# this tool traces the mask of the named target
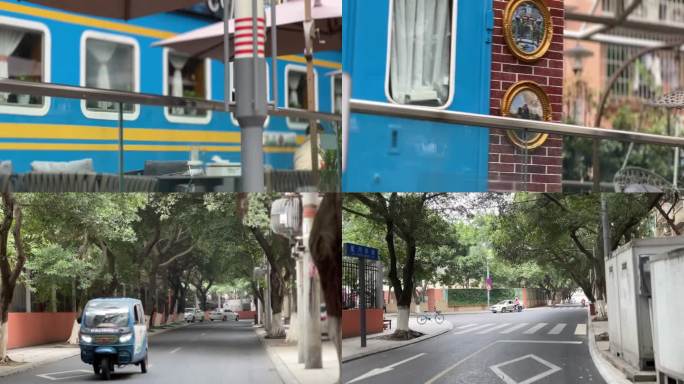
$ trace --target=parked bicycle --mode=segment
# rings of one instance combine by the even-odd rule
[[[433,313],[424,313],[420,315],[419,315],[417,320],[420,325],[422,325],[429,321],[433,319],[437,324],[441,324],[444,320],[444,315],[442,315],[440,311],[436,311]]]

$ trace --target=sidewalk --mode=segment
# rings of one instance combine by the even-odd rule
[[[422,333],[423,336],[413,339],[404,341],[398,340],[388,340],[381,337],[393,334],[397,323],[398,315],[394,314],[387,314],[384,318],[392,320],[392,329],[386,329],[381,333],[367,336],[367,346],[361,349],[360,342],[360,337],[347,338],[343,340],[342,348],[343,354],[342,361],[346,362],[354,360],[370,355],[379,353],[423,341],[443,334],[453,329],[453,324],[447,320],[438,325],[433,319],[422,325],[417,323],[417,316],[411,316],[409,319],[409,329]]]
[[[588,341],[590,354],[600,374],[607,383],[614,384],[630,384],[637,382],[647,384],[656,383],[656,376],[655,372],[646,372],[640,371],[632,367],[610,352],[608,339],[601,340],[596,336],[608,333],[608,321],[593,321],[591,315],[588,315]]]
[[[264,345],[284,384],[328,384],[336,383],[339,378],[340,372],[340,366],[334,346],[331,341],[323,341],[322,356],[323,369],[305,369],[303,364],[298,363],[298,350],[296,344],[286,342],[285,339],[265,339],[266,333],[262,327],[255,327],[256,334]]]
[[[78,345],[72,345],[65,343],[55,343],[51,344],[12,349],[8,351],[8,355],[14,362],[7,365],[0,365],[0,377],[4,377],[23,372],[33,369],[39,366],[55,362],[75,356],[80,355],[80,350]],[[179,328],[189,325],[184,323],[175,323],[166,325],[149,332],[150,337],[170,331],[170,330]]]

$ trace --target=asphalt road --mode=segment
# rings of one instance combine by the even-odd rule
[[[282,383],[266,351],[252,329],[253,321],[240,321],[238,322],[211,322],[197,323],[151,337],[149,341],[149,366],[147,374],[140,374],[140,368],[133,365],[116,370],[112,377],[113,382],[142,383],[245,383]],[[25,383],[37,384],[44,383],[88,383],[102,380],[92,373],[92,367],[81,362],[80,357],[76,356],[20,374],[2,378],[2,383],[12,384]]]
[[[446,334],[424,341],[343,364],[342,369],[343,383],[367,383],[492,384],[544,384],[605,383],[592,361],[588,349],[586,331],[586,309],[578,306],[560,306],[555,308],[532,309],[517,313],[447,315],[446,319],[454,323],[454,329]]]

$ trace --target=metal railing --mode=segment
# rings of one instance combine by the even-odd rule
[[[235,113],[235,103],[230,103],[228,112],[226,110],[225,103],[221,101],[191,98],[187,98],[121,91],[91,88],[51,83],[31,82],[9,79],[0,79],[0,92],[38,96],[57,97],[98,101],[105,101],[126,104],[135,104],[170,107],[185,107],[197,109],[227,112]],[[305,110],[288,108],[279,108],[271,104],[268,112],[270,116],[279,116],[295,118],[334,121],[341,121],[341,115],[322,112],[310,112]]]
[[[123,163],[124,147],[122,105],[131,104],[165,107],[180,107],[211,111],[235,113],[235,103],[229,103],[226,111],[226,103],[222,101],[169,96],[113,90],[90,88],[60,84],[22,81],[11,79],[0,79],[0,92],[41,97],[52,97],[118,103],[119,123],[119,169],[118,180],[110,180],[112,177],[86,178],[83,183],[79,177],[73,178],[55,175],[29,176],[17,175],[13,177],[5,176],[0,180],[0,190],[31,191],[40,186],[42,191],[117,191],[124,192],[141,187],[144,192],[170,183],[135,183],[136,176],[126,176]],[[336,182],[331,182],[330,177],[326,178],[324,185],[311,185],[312,176],[306,171],[291,172],[272,170],[266,170],[267,189],[282,191],[309,190],[319,188],[326,191],[339,191],[339,170]],[[322,112],[312,112],[300,109],[280,108],[273,104],[269,104],[268,116],[332,122],[338,124],[342,121],[341,115]],[[231,178],[236,180],[230,183],[236,188],[240,186],[239,178]],[[62,182],[67,184],[57,185]]]
[[[342,263],[343,270],[342,277],[342,301],[344,309],[352,309],[359,308],[360,302],[360,281],[358,260],[350,258],[344,257]],[[365,279],[365,288],[366,308],[376,308],[377,298],[376,282],[377,280],[378,269],[376,265],[372,263],[367,263],[364,271]]]
[[[514,118],[453,111],[438,110],[422,107],[409,106],[378,102],[365,101],[353,99],[350,102],[350,112],[420,120],[485,128],[499,129],[507,131],[525,130],[530,132],[574,136],[595,139],[601,139],[676,147],[684,147],[684,137],[677,137],[590,127],[550,122],[518,119]]]

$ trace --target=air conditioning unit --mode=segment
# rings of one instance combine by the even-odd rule
[[[298,196],[293,195],[287,197],[275,200],[272,205],[270,216],[271,217],[270,224],[271,229],[274,233],[293,239],[297,236],[301,235],[302,228],[302,211],[301,202]]]

